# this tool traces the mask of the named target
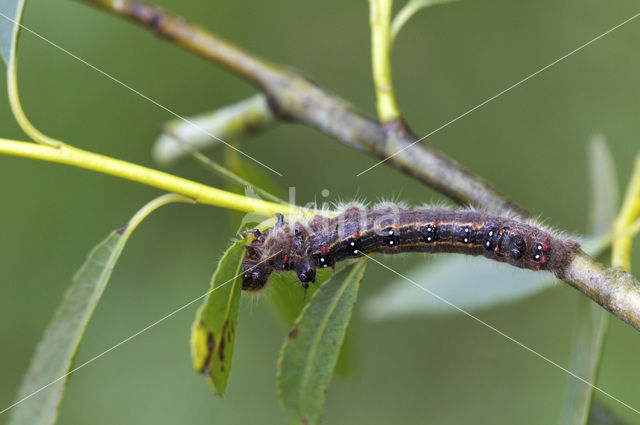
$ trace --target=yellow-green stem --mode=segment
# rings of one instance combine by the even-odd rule
[[[20,102],[18,91],[17,74],[17,67],[16,48],[12,48],[11,55],[7,68],[7,82],[8,96],[12,112],[17,122],[21,128],[30,138],[39,143],[53,147],[68,146],[62,142],[46,135],[33,126],[26,116]]]
[[[392,122],[400,118],[401,115],[397,106],[394,93],[391,71],[391,57],[392,43],[391,30],[390,26],[393,0],[369,0],[370,8],[370,19],[372,50],[372,64],[373,76],[377,100],[377,110],[380,121],[384,124]]]
[[[288,215],[296,213],[312,213],[294,206],[280,204],[247,197],[208,186],[166,173],[124,161],[77,149],[63,146],[56,148],[29,143],[4,139],[0,139],[0,154],[23,157],[68,165],[119,177],[178,194],[191,198],[194,202],[268,216],[278,213]]]
[[[631,267],[631,256],[632,234],[625,235],[625,232],[640,215],[640,154],[636,158],[634,168],[632,174],[620,212],[614,223],[614,237],[612,247],[612,266],[620,268],[626,271],[630,271]]]
[[[123,233],[119,243],[125,243],[129,236],[147,216],[158,208],[167,204],[176,202],[189,203],[193,201],[191,199],[174,193],[168,193],[170,194],[165,194],[158,197],[149,202],[140,209],[136,213],[129,221]]]

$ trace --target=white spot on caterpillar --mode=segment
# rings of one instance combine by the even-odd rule
[[[350,244],[350,246],[355,246],[355,242],[352,241]]]
[[[389,230],[389,235],[393,235],[394,234],[393,230]]]
[[[428,236],[427,239],[428,242],[432,241],[432,237],[430,236]]]
[[[538,254],[536,255],[535,256],[536,261],[537,260],[540,259],[541,256]]]
[[[493,235],[493,231],[490,231],[489,233],[489,237],[492,237]]]
[[[490,243],[491,245],[490,241],[487,241],[486,244],[487,247],[490,247]]]
[[[320,258],[320,262],[324,263],[325,262],[325,258]]]
[[[469,241],[468,237],[467,239],[466,237],[464,240],[464,243],[468,243]]]
[[[393,245],[394,243],[394,241],[389,241],[389,245]]]

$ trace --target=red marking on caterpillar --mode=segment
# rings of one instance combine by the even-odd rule
[[[550,271],[561,278],[574,254],[580,249],[576,242],[563,238],[535,225],[525,223],[514,218],[494,215],[482,211],[462,210],[448,210],[440,208],[406,209],[393,205],[378,209],[368,210],[352,206],[333,218],[316,216],[309,222],[284,223],[282,216],[278,214],[278,222],[273,228],[261,233],[255,229],[246,231],[255,235],[254,241],[248,245],[243,264],[243,290],[259,290],[265,285],[272,271],[294,270],[304,287],[315,280],[316,268],[334,267],[336,262],[376,252],[390,254],[406,252],[453,253],[479,255],[525,269]]]

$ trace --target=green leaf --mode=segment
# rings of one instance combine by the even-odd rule
[[[517,269],[511,266],[490,261],[484,258],[455,255],[445,255],[419,265],[403,273],[410,279],[428,288],[435,293],[466,311],[476,311],[489,308],[503,303],[512,302],[528,297],[553,285],[553,277],[546,273],[541,273],[528,270]],[[363,313],[368,320],[384,320],[418,314],[437,315],[460,314],[460,311],[434,297],[426,296],[419,288],[407,284],[406,280],[399,278],[393,280],[384,289],[365,301]]]
[[[298,317],[304,307],[322,284],[332,277],[333,271],[330,269],[317,269],[316,283],[311,283],[307,291],[306,298],[299,280],[294,272],[284,272],[279,275],[273,273],[265,290],[267,295],[271,300],[275,310],[281,318],[287,329],[290,329],[294,322]]]
[[[0,44],[2,57],[7,64],[9,64],[15,54],[19,35],[20,25],[23,13],[25,2],[25,0],[0,0]]]
[[[259,167],[254,163],[250,161],[246,161],[245,158],[241,158],[237,151],[230,149],[225,149],[225,153],[224,157],[226,166],[230,171],[259,188],[277,198],[284,199],[286,195],[280,185],[264,171],[264,167]],[[235,185],[237,189],[245,190],[245,188]]]
[[[20,403],[12,411],[11,425],[47,425],[55,423],[58,407],[62,399],[66,382],[66,375],[71,368],[76,353],[88,323],[111,275],[112,270],[120,255],[128,237],[128,233],[122,235],[117,231],[111,233],[106,239],[92,250],[86,261],[74,277],[72,282],[54,316],[37,347],[36,352],[19,392],[18,401],[45,387],[42,391]]]
[[[391,26],[391,30],[392,38],[395,39],[400,30],[413,15],[424,8],[435,5],[449,3],[456,0],[409,0],[396,15],[393,20]]]
[[[290,329],[304,307],[309,301],[318,288],[325,282],[332,277],[334,271],[330,269],[317,269],[316,282],[311,284],[305,297],[299,281],[294,272],[284,272],[280,275],[272,275],[265,291],[273,306],[274,310],[281,319],[286,329]],[[348,332],[340,353],[336,367],[336,373],[344,375],[350,372],[353,366],[353,349]],[[341,270],[339,265],[337,270]]]
[[[589,425],[629,425],[628,421],[624,421],[615,415],[611,408],[606,406],[600,402],[596,399],[593,404],[588,422]]]
[[[572,347],[568,369],[585,380],[595,385],[598,370],[609,321],[609,313],[586,297],[580,296],[578,300],[578,308],[573,334]],[[565,392],[563,406],[558,423],[564,425],[583,425],[587,424],[593,392],[593,388],[572,376],[568,376],[568,383]]]
[[[608,146],[605,138],[601,135],[593,135],[589,141],[588,148],[588,158],[590,173],[591,192],[589,214],[589,233],[593,235],[602,235],[611,231],[613,222],[615,218],[620,201],[619,188],[613,156]]]
[[[194,367],[198,372],[207,374],[208,380],[218,396],[222,396],[226,388],[231,367],[233,350],[238,321],[239,304],[242,286],[241,264],[245,251],[245,240],[240,240],[229,248],[221,259],[211,281],[211,291],[198,311],[192,327],[191,338],[191,351]]]
[[[85,330],[111,276],[112,271],[127,241],[132,233],[146,216],[159,207],[171,202],[192,202],[188,199],[176,194],[165,194],[149,202],[134,215],[126,227],[113,232],[91,251],[87,259],[73,278],[70,285],[38,345],[34,356],[20,388],[17,402],[8,408],[13,408],[11,420],[8,425],[51,425],[55,422],[59,405],[63,396],[68,375],[72,372],[72,364]]]
[[[247,186],[227,178],[226,188],[230,191],[242,194],[246,196],[260,198],[271,201],[282,203],[287,203],[283,200],[285,194],[281,187],[262,170],[263,167],[258,167],[250,161],[246,161],[242,159],[236,150],[230,149],[225,149],[224,156],[224,163],[229,172],[239,177],[254,187]],[[234,211],[229,211],[233,223],[236,227],[247,221],[247,218],[251,219],[252,214],[244,214]],[[239,144],[233,143],[234,147],[240,148]]]
[[[574,328],[569,370],[584,379],[594,384],[596,380],[609,321],[609,314],[599,306],[586,297],[580,296],[578,300],[577,315]],[[611,230],[619,201],[617,180],[615,166],[611,153],[604,138],[600,136],[595,136],[590,140],[588,153],[589,158],[592,192],[590,209],[591,213],[590,226],[593,234],[602,234]],[[569,376],[559,423],[563,425],[585,425],[588,421],[591,403],[593,396],[593,388],[574,378]]]
[[[469,312],[491,308],[498,305],[517,301],[538,293],[552,286],[556,280],[551,274],[519,269],[509,265],[488,260],[484,258],[449,254],[451,255],[438,255],[402,273],[408,278],[423,285],[458,307]],[[365,319],[373,321],[384,320],[416,315],[445,315],[460,314],[460,311],[434,297],[426,296],[420,289],[408,284],[404,278],[395,278],[386,287],[366,300],[362,310]],[[602,251],[605,245],[601,241],[601,237],[581,241],[582,249],[593,256]]]
[[[278,385],[281,404],[289,423],[311,425],[318,424],[327,391],[344,338],[358,290],[366,265],[365,261],[357,261],[338,272],[319,289],[304,308],[287,337],[282,349],[278,366]]]
[[[222,146],[221,140],[233,140],[242,138],[268,129],[276,123],[276,117],[270,107],[265,94],[259,93],[245,100],[225,106],[216,110],[189,117],[186,119],[173,119],[165,124],[163,134],[155,141],[153,149],[153,158],[163,166],[169,166],[190,155],[181,147],[179,140],[185,142],[197,151],[201,151]],[[217,138],[211,137],[216,134]]]

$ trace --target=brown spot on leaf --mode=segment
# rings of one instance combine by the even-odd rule
[[[218,348],[218,352],[219,358],[221,362],[224,362],[225,357],[224,350],[226,343],[224,336],[225,333],[227,329],[228,323],[228,321],[225,321],[222,328],[222,335],[223,335],[220,341],[220,344]]]
[[[209,364],[211,360],[214,351],[215,345],[215,340],[214,333],[212,332],[208,332],[207,335],[207,355],[205,360],[200,370],[199,369],[199,373],[204,373],[209,368]]]
[[[297,337],[298,331],[298,327],[296,323],[294,326],[288,334],[287,337],[289,339],[294,339]]]

